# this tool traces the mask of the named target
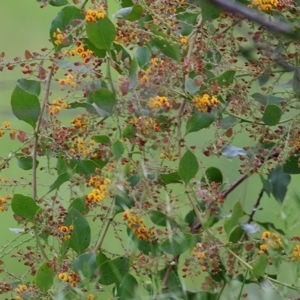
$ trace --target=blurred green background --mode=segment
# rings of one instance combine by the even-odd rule
[[[30,0],[12,0],[8,1],[0,1],[1,24],[0,28],[1,44],[0,52],[5,51],[5,59],[12,60],[16,56],[24,57],[25,50],[40,52],[43,47],[51,47],[48,34],[51,22],[60,9],[51,6],[41,9],[36,1]],[[285,231],[288,236],[296,235],[300,237],[299,206],[293,194],[300,194],[299,176],[292,176],[292,181],[289,187],[289,192],[283,204],[278,204],[274,198],[264,195],[260,209],[255,215],[255,219],[264,222],[272,222]],[[5,121],[10,121],[13,128],[29,131],[29,127],[23,122],[18,121],[12,114],[10,107],[10,96],[18,78],[23,78],[27,76],[22,74],[19,67],[12,71],[5,70],[0,73],[0,125]],[[239,199],[245,207],[246,211],[250,212],[258,196],[261,186],[261,182],[258,175],[254,175],[238,187],[226,200],[225,206],[228,213],[235,202]],[[239,160],[235,158],[231,160],[224,157],[218,158],[208,158],[204,156],[197,150],[203,161],[203,172],[206,167],[214,166],[222,170],[225,181],[232,183],[240,177],[238,170]],[[10,210],[1,214],[0,257],[9,252],[11,248],[30,236],[24,236],[16,243],[8,244],[17,236],[8,229],[18,227]],[[209,129],[188,135],[188,145],[195,145],[199,148],[214,138],[214,129]],[[13,178],[22,176],[30,178],[31,171],[24,171],[18,168],[16,161],[12,159],[10,163],[10,167],[0,171],[0,177]],[[11,141],[7,135],[0,139],[0,157],[4,158],[21,145],[18,141]],[[20,265],[15,260],[9,259],[10,254],[6,254],[4,258],[6,269],[13,274],[21,274]],[[234,145],[238,147],[251,146],[246,134],[239,134]],[[283,269],[278,279],[286,280],[295,276],[295,271],[288,267]],[[46,185],[53,182],[54,178],[50,179],[43,173],[38,175],[40,181]],[[30,195],[30,190],[20,186],[15,188],[14,193],[19,192]],[[228,299],[234,299],[233,292],[236,288],[232,286],[224,295]],[[5,196],[9,191],[0,181],[0,196]],[[0,282],[6,282],[10,280],[5,273],[0,273]],[[69,191],[63,186],[59,193],[68,197]],[[119,246],[113,237],[111,241],[107,240],[105,244]],[[93,224],[93,231],[95,235],[100,225]],[[117,6],[114,2],[115,9],[110,10],[111,15],[117,10]],[[109,294],[102,295],[100,299],[105,299],[109,298]],[[184,216],[187,210],[183,211],[177,214]],[[271,299],[278,299],[271,292]],[[194,282],[191,287],[200,287]],[[253,285],[245,288],[254,290]],[[0,300],[6,297],[0,295]],[[260,293],[255,287],[256,293]],[[256,299],[261,298],[258,294]],[[201,178],[201,172],[198,177]]]

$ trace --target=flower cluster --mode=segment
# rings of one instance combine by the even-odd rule
[[[90,50],[80,42],[78,42],[77,45],[77,47],[69,52],[71,56],[79,55],[80,57],[84,59],[84,62],[86,62],[86,59],[91,56],[93,55],[93,51]]]
[[[15,297],[12,299],[18,300],[29,299],[33,299],[34,297],[34,293],[35,291],[34,286],[30,285],[31,286],[27,286],[26,284],[18,284],[18,286],[13,290],[19,295]]]
[[[98,9],[99,10],[87,9],[85,17],[86,21],[91,22],[96,22],[98,18],[99,19],[103,19],[106,15],[105,10],[101,5]]]
[[[87,123],[85,117],[82,115],[80,115],[78,116],[71,121],[71,123],[76,129],[80,129],[83,133],[84,132],[87,130]]]
[[[159,132],[160,130],[159,125],[151,118],[145,116],[141,116],[138,118],[135,117],[130,120],[130,123],[135,125],[138,131],[145,136],[149,136],[149,135],[152,131]]]
[[[68,226],[64,225],[60,225],[62,226],[59,226],[59,231],[63,234],[63,238],[64,240],[68,240],[72,237],[71,236],[72,231],[73,233],[74,227],[73,225]]]
[[[76,82],[74,82],[73,78],[74,78],[72,74],[67,74],[66,78],[64,79],[59,79],[58,82],[60,85],[68,85],[72,87],[75,87],[76,86]]]
[[[110,180],[99,175],[95,175],[90,177],[87,185],[94,188],[86,197],[86,204],[89,208],[92,204],[101,202],[105,197],[109,196],[108,185],[110,184]]]
[[[277,8],[278,2],[278,0],[252,0],[250,7],[256,6],[259,10],[264,10],[268,11],[274,9],[272,8]]]
[[[80,155],[87,156],[91,154],[94,150],[94,144],[95,144],[94,140],[86,141],[85,141],[81,138],[79,137],[75,139],[72,145],[70,150],[72,154],[76,155]]]
[[[261,238],[263,242],[260,246],[260,249],[259,254],[263,254],[268,251],[268,250],[273,249],[277,250],[281,248],[282,242],[280,236],[276,233],[272,233],[268,231],[266,231],[262,233],[262,238]]]
[[[148,74],[152,74],[154,70],[155,69],[161,67],[163,67],[165,65],[165,61],[162,59],[161,61],[158,57],[154,57],[150,59],[150,66],[146,69],[146,73]]]
[[[119,30],[118,29],[115,39],[115,43],[119,43],[125,45],[123,46],[128,46],[131,42],[135,40],[136,35],[135,31],[131,30],[127,31],[123,28]]]
[[[169,102],[168,101],[167,97],[163,96],[156,96],[155,98],[151,97],[148,104],[149,108],[154,109],[161,109],[159,108],[169,109],[171,107]]]
[[[133,231],[136,235],[139,241],[140,240],[146,240],[149,242],[154,242],[154,236],[155,234],[153,228],[149,228],[148,230],[143,219],[142,218],[138,218],[132,211],[133,210],[125,210],[123,214],[123,220],[129,221],[128,222],[127,226],[133,230]]]
[[[9,121],[5,121],[4,123],[3,121],[2,128],[4,128],[6,129],[10,127],[10,122]],[[1,129],[0,130],[0,137],[2,137],[5,133],[5,131]]]
[[[7,208],[7,200],[11,199],[11,195],[8,195],[4,197],[0,197],[0,212],[2,212],[6,210]]]
[[[76,274],[78,273],[72,272],[69,274],[65,272],[58,274],[58,278],[63,281],[69,283],[72,287],[76,287],[79,282],[81,282],[81,278]]]
[[[59,28],[56,29],[56,32],[53,33],[53,37],[55,38],[54,44],[55,42],[56,45],[67,44],[68,40],[67,36],[63,33],[61,32]]]
[[[291,257],[291,261],[299,261],[300,259],[300,245],[295,245],[292,252]]]
[[[200,260],[205,258],[206,256],[205,252],[204,251],[203,247],[201,243],[197,243],[196,245],[191,252],[192,256],[196,257]]]
[[[68,104],[61,99],[62,98],[58,98],[54,100],[50,103],[50,105],[48,109],[48,114],[50,115],[54,115],[58,114],[61,110],[68,107]]]
[[[193,103],[194,101],[195,105],[200,112],[208,112],[213,108],[217,107],[219,104],[220,103],[218,99],[214,96],[210,97],[208,94],[204,94],[202,97],[199,96],[195,96],[193,99]]]
[[[172,154],[172,150],[169,148],[164,151],[165,152],[160,153],[160,158],[162,159],[166,159],[170,161],[176,161],[177,158]]]

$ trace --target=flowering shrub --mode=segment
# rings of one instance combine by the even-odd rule
[[[12,210],[17,228],[10,229],[19,235],[14,242],[21,246],[0,248],[0,270],[7,279],[0,284],[0,292],[8,299],[163,299],[250,299],[265,291],[284,299],[295,299],[300,291],[299,281],[300,236],[294,235],[288,225],[284,228],[267,221],[261,222],[257,214],[269,215],[262,203],[268,196],[270,201],[284,202],[292,175],[300,174],[299,89],[300,85],[299,56],[299,1],[260,0],[230,2],[223,0],[118,1],[120,9],[111,13],[110,2],[99,0],[88,1],[40,0],[41,6],[49,5],[62,7],[50,26],[51,49],[42,49],[40,53],[26,50],[24,59],[17,57],[10,63],[1,52],[0,67],[2,71],[19,67],[24,76],[18,80],[11,96],[11,108],[15,117],[30,126],[31,130],[24,132],[5,120],[0,129],[0,137],[7,135],[20,143],[18,148],[0,162],[0,169],[10,168],[10,162],[16,160],[21,173],[13,178],[1,177],[0,213]],[[260,178],[260,190],[251,187],[252,204],[237,199],[233,192],[251,177]],[[240,162],[237,170],[221,169],[225,157]],[[11,274],[7,253],[21,265],[19,274]],[[16,189],[28,177],[26,184],[32,191],[30,195]],[[50,182],[41,182],[39,175],[45,172]],[[294,270],[290,276],[282,275],[287,267]],[[229,172],[238,177],[232,182],[227,179]],[[66,124],[67,111],[72,113],[72,119]],[[52,95],[57,85],[60,97]],[[209,141],[201,142],[208,135]],[[293,226],[300,226],[297,219]],[[299,194],[293,196],[299,202]]]

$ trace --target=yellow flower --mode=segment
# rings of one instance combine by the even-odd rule
[[[5,121],[2,126],[5,128],[9,128],[10,126],[10,122],[9,121]]]

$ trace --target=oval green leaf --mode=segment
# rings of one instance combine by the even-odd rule
[[[197,110],[195,110],[192,116],[189,120],[186,125],[186,130],[185,135],[186,135],[192,132],[196,132],[202,129],[207,128],[214,122],[215,118],[215,114],[213,113],[202,113]]]
[[[69,241],[69,246],[78,254],[82,254],[85,250],[90,244],[91,236],[91,230],[89,224],[84,216],[81,215],[79,211],[72,207],[69,211],[65,221],[65,225],[68,226],[73,225],[74,229],[71,235],[71,237]]]
[[[125,257],[119,257],[112,260],[107,261],[103,263],[99,266],[100,274],[99,283],[103,285],[109,285],[114,283],[121,282],[124,277],[128,272],[130,267],[130,259],[129,259]]]
[[[27,123],[33,127],[34,128],[39,117],[41,111],[40,104],[38,97],[34,94],[28,92],[19,86],[17,85],[14,90],[11,97],[11,105],[13,113],[18,119],[23,121]]]
[[[86,26],[86,32],[89,39],[98,49],[104,49],[108,51],[110,50],[112,44],[115,39],[116,34],[116,30],[114,24],[106,17],[102,19],[100,19],[96,22],[88,22]]]
[[[11,207],[14,213],[19,216],[28,219],[32,221],[36,213],[40,208],[32,198],[21,194],[14,194],[13,199],[12,197]]]
[[[185,185],[187,185],[192,178],[197,174],[199,167],[199,165],[196,156],[189,150],[187,150],[183,156],[180,161],[179,166],[178,172],[181,179],[184,181]]]
[[[41,82],[39,81],[23,79],[18,79],[17,82],[19,87],[25,91],[31,94],[33,94],[39,97],[41,90]]]
[[[96,255],[93,253],[87,253],[83,254],[74,260],[72,265],[74,270],[77,274],[82,274],[87,278],[92,278],[96,276],[97,265],[96,262]]]
[[[51,24],[50,31],[50,39],[54,46],[56,51],[60,50],[64,47],[69,47],[72,43],[72,35],[68,36],[63,44],[57,45],[55,44],[56,38],[54,37],[54,33],[58,31],[56,30],[58,29],[62,32],[64,32],[67,28],[69,32],[70,31],[70,27],[72,27],[76,26],[76,20],[83,20],[84,16],[81,9],[77,8],[78,7],[71,5],[67,5],[69,6],[64,7],[56,16],[52,22]]]
[[[117,160],[121,158],[125,150],[125,148],[122,142],[118,140],[114,142],[112,146],[112,151],[114,156]]]
[[[206,169],[205,174],[207,178],[210,183],[213,182],[222,184],[223,180],[223,176],[221,171],[217,168],[213,167],[210,167]],[[201,181],[204,182],[205,182],[205,178],[203,177]]]
[[[274,104],[270,104],[266,106],[262,119],[262,120],[266,125],[273,126],[278,124],[283,113],[280,107]]]
[[[53,284],[53,280],[55,275],[55,273],[50,263],[48,262],[44,262],[39,268],[37,271],[35,278],[35,283],[40,290],[44,293],[45,293],[51,288]]]
[[[92,93],[92,99],[96,106],[106,114],[110,115],[113,111],[116,104],[116,99],[113,93],[109,90],[105,88],[102,88],[97,90]]]

